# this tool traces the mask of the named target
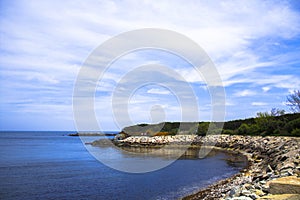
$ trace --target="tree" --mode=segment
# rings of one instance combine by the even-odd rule
[[[278,109],[274,108],[272,108],[270,114],[272,116],[280,116],[285,114],[285,110]]]
[[[276,130],[279,133],[284,125],[284,124],[281,120],[274,118],[278,116],[284,115],[285,111],[280,109],[272,108],[272,109],[269,114],[269,112],[261,112],[257,113],[257,118],[256,116],[255,120],[257,127],[251,127],[253,128],[252,132],[258,131],[262,133],[264,135],[270,135],[275,133]]]
[[[239,135],[249,135],[250,133],[250,128],[248,124],[244,123],[237,129],[239,130],[237,130]]]
[[[209,122],[200,122],[198,126],[197,133],[197,135],[201,136],[205,136],[207,133],[209,126]]]
[[[274,108],[272,108],[269,114],[269,112],[258,112],[257,115],[258,118],[262,118],[273,117],[280,116],[285,114],[285,110],[278,109]]]
[[[300,90],[293,90],[295,91],[291,94],[287,96],[287,104],[293,112],[298,113],[300,113]]]

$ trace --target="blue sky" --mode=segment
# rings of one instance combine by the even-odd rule
[[[185,1],[112,1],[41,1],[1,0],[0,15],[0,95],[0,130],[75,130],[72,102],[74,84],[81,65],[95,48],[108,39],[121,33],[142,28],[158,28],[172,30],[185,35],[196,42],[203,48],[214,63],[222,79],[226,94],[226,120],[251,117],[255,116],[257,112],[280,108],[289,111],[285,104],[286,96],[296,89],[300,89],[300,1]],[[162,51],[144,50],[126,55],[114,63],[105,74],[95,93],[95,110],[98,120],[103,124],[102,128],[106,130],[118,130],[123,127],[115,123],[112,111],[112,94],[119,80],[137,66],[149,63],[165,64],[183,76],[193,89],[198,98],[199,114],[197,119],[189,119],[194,121],[209,120],[211,115],[211,103],[209,93],[202,80],[188,63],[177,57]],[[129,112],[133,123],[151,122],[151,113],[158,107],[158,113],[165,117],[156,120],[180,121],[180,105],[173,94],[165,88],[158,85],[148,85],[136,91],[129,102]]]

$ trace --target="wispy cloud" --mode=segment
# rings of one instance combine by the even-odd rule
[[[262,90],[265,92],[268,92],[271,88],[267,86],[263,87],[262,86]]]
[[[296,1],[219,1],[215,0],[207,2],[194,0],[185,2],[164,0],[158,2],[150,1],[98,1],[94,0],[80,1],[28,1],[21,0],[17,1],[1,1],[0,36],[1,40],[0,53],[0,67],[1,119],[8,123],[1,124],[1,129],[19,128],[14,126],[13,119],[15,115],[19,115],[18,120],[22,120],[21,116],[24,112],[35,111],[37,118],[48,120],[54,115],[68,115],[68,119],[72,118],[72,97],[74,82],[81,66],[90,53],[102,42],[120,33],[134,29],[154,27],[173,30],[183,34],[195,41],[204,49],[215,64],[223,81],[229,101],[226,105],[237,104],[238,99],[242,97],[247,105],[259,106],[262,97],[266,107],[273,105],[277,102],[280,106],[284,98],[277,98],[279,94],[284,95],[290,90],[299,89],[300,81],[299,67],[300,43],[300,11]],[[101,114],[107,112],[111,97],[120,80],[130,72],[143,64],[155,63],[168,66],[177,73],[194,89],[198,99],[203,99],[204,80],[188,63],[165,52],[146,51],[132,53],[121,58],[111,65],[97,86],[96,96],[109,102],[99,109]],[[248,116],[255,110],[248,109],[237,113],[233,105],[228,111],[229,118]],[[170,96],[167,90],[163,90],[147,88],[145,94],[153,96],[158,95]],[[113,120],[106,119],[108,126],[114,128]],[[75,128],[73,122],[69,120],[67,126],[71,129]],[[64,123],[53,118],[52,124]],[[206,104],[209,97],[204,95]],[[22,106],[16,107],[17,102]],[[183,91],[177,95],[184,95]],[[32,124],[33,130],[36,125]],[[150,99],[139,99],[146,101]],[[170,112],[175,116],[175,112]],[[45,129],[50,128],[45,125]]]
[[[244,89],[246,90],[239,91],[235,93],[234,92],[234,96],[239,97],[243,97],[256,95],[256,92],[248,89]]]
[[[251,105],[256,106],[264,106],[268,105],[268,103],[262,102],[252,102]]]
[[[164,95],[169,94],[171,93],[167,90],[164,90],[152,88],[153,89],[148,90],[147,93],[152,94],[166,94]]]

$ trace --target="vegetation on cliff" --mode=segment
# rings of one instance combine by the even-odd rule
[[[267,136],[271,135],[278,136],[289,136],[300,137],[300,113],[287,114],[283,114],[282,110],[271,109],[273,110],[269,113],[267,112],[261,113],[257,113],[257,117],[230,121],[225,122],[223,127],[221,122],[212,122],[210,125],[210,122],[168,122],[156,124],[140,124],[124,128],[122,132],[129,135],[146,135],[151,136],[174,135],[178,133],[181,134],[195,134],[203,136],[207,134],[208,128],[210,126],[210,134],[220,133],[220,130],[223,134],[236,135],[254,135]]]
[[[140,124],[124,128],[121,133],[125,137],[129,135],[136,135],[159,136],[182,134],[195,134],[201,136],[219,134],[219,133],[233,135],[248,135],[271,136],[289,136],[300,137],[300,90],[295,90],[293,93],[287,96],[287,105],[294,114],[285,114],[284,110],[277,109],[273,108],[270,112],[259,112],[255,118],[242,119],[224,122],[176,122],[165,122],[157,124]]]

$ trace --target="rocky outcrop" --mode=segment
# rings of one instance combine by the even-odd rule
[[[195,135],[178,135],[174,136],[155,136],[151,137],[147,136],[131,136],[126,138],[122,140],[118,140],[120,139],[114,140],[114,141],[117,146],[139,146],[143,147],[148,146],[157,146],[169,144],[190,144],[194,141],[196,141],[197,136]]]
[[[222,135],[204,136],[204,137],[192,135],[179,135],[175,136],[155,136],[157,137],[136,136],[128,137],[122,140],[115,141],[115,144],[119,146],[150,146],[176,144],[189,144],[201,146],[213,146],[231,151],[235,151],[242,152],[246,157],[247,155],[249,165],[247,169],[229,179],[223,180],[197,193],[184,198],[185,199],[225,199],[229,200],[238,199],[252,199],[267,198],[271,195],[278,194],[284,192],[285,194],[288,190],[280,191],[279,185],[278,178],[287,177],[291,176],[296,177],[300,177],[300,148],[299,144],[300,138],[284,137],[279,137],[271,136],[267,137],[255,136],[240,136]],[[293,191],[298,192],[298,183],[296,183]]]

